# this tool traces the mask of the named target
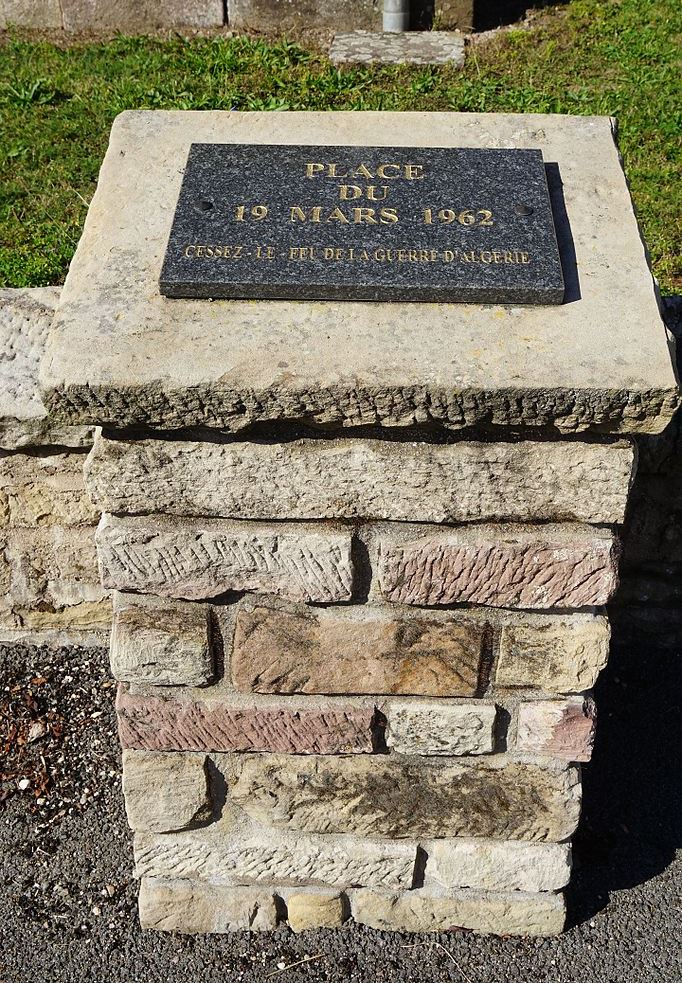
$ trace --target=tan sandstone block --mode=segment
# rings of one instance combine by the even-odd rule
[[[320,892],[318,893],[299,893],[291,895],[286,899],[287,913],[287,920],[292,930],[297,933],[308,929],[331,928],[340,928],[346,919],[346,902],[341,894],[330,892]]]
[[[109,0],[105,4],[98,0],[61,0],[65,30],[73,32],[90,31],[115,31],[128,32],[151,31],[173,28],[209,28],[223,26],[224,14],[222,0]]]
[[[202,686],[208,684],[214,677],[214,663],[211,642],[209,608],[204,605],[174,600],[166,601],[151,597],[118,594],[114,598],[114,614],[110,648],[110,659],[113,676],[121,682],[162,686]]]
[[[501,521],[571,520],[604,524],[622,522],[634,464],[633,446],[523,441],[518,443],[459,442],[450,444],[363,439],[308,439],[275,443],[138,440],[111,440],[98,435],[87,465],[88,490],[101,511],[123,514],[168,513],[185,516],[218,516],[237,519],[367,519],[443,523]]]
[[[505,428],[513,439],[526,427],[546,433],[661,432],[681,400],[667,337],[616,143],[613,119],[552,114],[420,112],[126,112],[117,117],[77,253],[69,271],[42,368],[44,398],[58,420],[165,429],[207,427],[236,432],[256,422],[293,421],[324,427],[382,427]],[[569,303],[557,306],[292,301],[192,300],[172,303],[159,294],[158,279],[191,143],[306,144],[312,139],[317,146],[410,146],[420,161],[428,161],[430,147],[535,148],[558,167],[550,176],[561,250],[573,252],[581,283],[569,283]]]
[[[380,841],[353,836],[325,834],[316,835],[250,824],[234,810],[237,815],[224,814],[219,821],[201,829],[159,834],[139,833],[134,840],[136,877],[194,878],[230,885],[268,884],[283,887],[319,886],[340,889],[355,886],[368,886],[389,889],[410,889],[413,880],[417,849],[416,842],[396,841]]]
[[[104,514],[97,531],[97,544],[102,580],[106,587],[192,600],[213,597],[229,591],[260,591],[280,595],[295,601],[331,603],[350,600],[352,592],[351,532],[336,527],[232,522],[225,520],[176,520],[160,517],[117,518]]]
[[[568,883],[571,871],[571,849],[568,843],[529,843],[478,838],[441,839],[421,843],[427,857],[423,886],[435,892],[460,888],[496,891],[523,891],[530,892],[557,891]]]
[[[517,751],[531,754],[546,755],[570,761],[590,761],[594,742],[596,712],[594,702],[590,699],[577,698],[572,700],[538,701],[520,703],[518,710],[518,729],[515,747]]]
[[[59,288],[0,289],[0,448],[8,450],[41,445],[75,447],[90,446],[93,438],[93,428],[58,424],[49,417],[39,391],[39,368],[60,292]],[[0,28],[4,21],[26,27],[48,26],[58,16],[58,22],[52,26],[61,26],[58,0],[3,0],[0,4]],[[50,19],[44,24],[40,23],[43,17]]]
[[[48,525],[35,528],[11,530],[7,538],[6,558],[11,567],[11,602],[15,609],[54,611],[83,603],[99,603],[107,597],[107,592],[101,585],[97,565],[94,528],[86,526],[78,527]]]
[[[86,495],[83,468],[86,459],[84,454],[75,452],[67,454],[37,454],[15,453],[0,458],[0,490],[6,503],[4,525],[10,528],[31,528],[52,525],[96,527],[101,512],[93,506]]]
[[[606,664],[609,652],[610,628],[608,618],[590,615],[573,614],[542,624],[508,624],[503,626],[500,637],[499,654],[495,675],[495,684],[503,688],[524,687],[535,688],[551,692],[581,692],[592,688],[601,670]]]
[[[563,896],[546,893],[539,894],[465,891],[457,892],[447,897],[433,897],[421,890],[407,892],[401,895],[385,896],[366,888],[349,892],[352,914],[355,921],[375,929],[392,931],[413,932],[445,931],[459,929],[499,935],[548,936],[559,934],[564,927],[565,907]]]
[[[373,752],[375,711],[372,705],[300,706],[293,702],[252,705],[243,701],[183,701],[167,697],[134,695],[119,686],[116,704],[120,742],[123,747],[136,749],[229,752],[245,752],[264,751],[291,754],[346,754],[369,753]]]
[[[142,929],[177,932],[188,934],[225,933],[236,931],[269,931],[277,926],[277,911],[275,898],[272,892],[262,888],[242,887],[225,887],[187,880],[167,881],[144,877],[141,883],[139,898],[139,916]]]
[[[494,731],[496,716],[496,706],[482,702],[470,703],[446,703],[440,700],[404,700],[388,702],[380,706],[388,721],[386,736],[387,745],[394,751],[402,754],[433,755],[471,755],[491,753],[494,749]]]
[[[477,692],[485,624],[450,615],[444,618],[438,614],[410,618],[386,613],[366,606],[346,609],[309,609],[291,612],[260,604],[255,607],[242,607],[237,614],[231,665],[233,683],[239,691],[264,693],[389,694],[411,694],[429,696],[473,696]]]
[[[238,782],[230,788],[230,798],[255,820],[266,825],[315,833],[354,833],[369,837],[422,838],[469,836],[511,839],[560,841],[572,836],[580,813],[580,782],[578,769],[552,762],[515,761],[502,754],[487,758],[437,759],[382,756],[344,758],[323,756],[301,757],[269,754],[245,757]]]
[[[398,603],[425,605],[468,603],[504,607],[539,608],[577,608],[606,604],[617,588],[618,543],[613,533],[588,527],[550,525],[533,528],[501,525],[418,530],[380,530],[378,534],[380,591],[386,599]]]
[[[43,30],[62,28],[62,16],[60,0],[0,0],[0,28],[15,27]],[[59,288],[31,288],[37,293],[40,289],[46,294],[48,290],[53,292],[56,300],[59,294]]]
[[[132,830],[146,830],[159,833],[182,829],[196,822],[210,818],[211,808],[208,785],[207,760],[204,755],[163,753],[123,750],[123,789],[128,822]]]

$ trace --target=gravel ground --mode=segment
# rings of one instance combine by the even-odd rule
[[[682,852],[674,854],[682,844],[680,648],[655,642],[645,647],[617,644],[597,694],[600,716],[596,754],[585,774],[585,809],[575,848],[576,870],[570,891],[570,928],[561,938],[549,940],[497,939],[459,931],[435,936],[392,935],[350,925],[340,932],[308,932],[296,937],[286,927],[268,936],[184,937],[140,932],[135,913],[136,889],[130,880],[131,848],[119,787],[119,760],[112,709],[113,693],[104,650],[54,650],[0,645],[0,983],[83,983],[106,978],[107,983],[200,981],[204,983],[326,981],[362,981],[492,983],[518,981],[629,983],[682,979]]]

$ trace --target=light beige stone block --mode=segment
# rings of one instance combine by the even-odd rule
[[[331,603],[350,600],[352,593],[351,531],[333,527],[301,526],[284,524],[266,525],[215,520],[187,520],[153,517],[117,518],[104,514],[98,528],[97,542],[102,582],[106,587],[185,599],[209,598],[231,591],[261,591],[280,595],[295,601]]]
[[[589,698],[577,698],[568,700],[538,701],[520,703],[518,710],[517,736],[515,746],[517,751],[530,754],[547,755],[570,761],[582,762],[590,760],[594,743],[596,714],[594,702]]]
[[[610,628],[607,618],[593,615],[572,614],[556,619],[550,619],[545,623],[520,623],[503,625],[501,632],[498,658],[495,674],[495,684],[501,688],[529,687],[557,693],[581,692],[592,688],[601,670],[606,664],[609,652]]]
[[[43,30],[54,29],[62,28],[62,17],[60,0],[0,0],[0,28],[15,27]],[[58,296],[58,288],[32,288],[52,291]]]
[[[474,427],[543,428],[547,434],[592,432],[661,432],[680,402],[667,337],[609,118],[534,114],[298,112],[269,113],[133,111],[118,116],[79,246],[69,271],[41,372],[44,398],[57,423],[144,424],[166,429],[201,426],[237,431],[254,422],[290,420],[326,426],[408,426],[425,423],[456,429]],[[574,248],[575,268],[568,259],[568,302],[556,307],[537,306],[293,301],[189,300],[173,304],[159,294],[158,279],[191,142],[358,146],[410,146],[420,160],[422,147],[535,148],[554,166],[551,191],[558,216],[559,246],[568,257]]]
[[[66,30],[71,32],[90,31],[117,31],[128,32],[151,31],[173,28],[211,28],[223,26],[224,14],[222,0],[105,0],[60,0]]]
[[[141,928],[189,934],[226,933],[237,931],[269,931],[277,926],[277,910],[275,898],[272,892],[261,888],[241,887],[224,887],[188,880],[168,881],[146,878],[141,881],[139,900],[139,915]]]
[[[138,514],[159,512],[179,515],[216,516],[241,519],[378,519],[421,522],[526,521],[569,520],[603,524],[622,522],[633,468],[633,446],[546,442],[496,443],[460,442],[446,445],[366,439],[308,440],[276,443],[131,440],[110,440],[99,436],[86,466],[89,493],[102,511]]]
[[[144,830],[159,833],[181,829],[211,817],[211,805],[208,786],[207,758],[200,754],[179,754],[123,750],[123,789],[128,823],[133,830]]]
[[[446,897],[430,896],[422,890],[407,892],[401,895],[385,896],[367,889],[348,892],[355,922],[380,930],[411,932],[441,932],[456,929],[465,929],[479,933],[500,935],[549,936],[559,934],[564,927],[565,907],[563,896],[546,893],[539,894],[462,891]]]
[[[435,893],[460,888],[495,891],[521,891],[532,892],[557,891],[568,883],[571,870],[571,849],[568,843],[528,843],[477,838],[473,839],[438,839],[421,844],[427,855],[424,882],[424,887]]]
[[[85,453],[44,454],[13,453],[0,458],[0,524],[10,528],[32,528],[55,525],[95,527],[100,517],[100,511],[91,503],[86,494],[83,472]]]
[[[440,529],[412,527],[398,530],[384,526],[377,534],[379,558],[378,585],[384,598],[395,603],[432,606],[465,603],[537,609],[586,607],[605,604],[617,589],[618,543],[613,533],[604,529],[573,525],[550,525],[531,527],[498,525]]]
[[[401,754],[414,755],[474,755],[491,753],[494,749],[494,732],[496,709],[493,704],[478,703],[452,703],[439,700],[419,700],[407,699],[381,704],[381,709],[389,721],[385,739],[390,749]]]
[[[328,834],[318,835],[256,826],[236,827],[236,820],[223,820],[204,829],[161,835],[145,833],[135,836],[135,872],[137,877],[189,878],[236,886],[252,884],[286,886],[318,885],[340,889],[355,886],[368,886],[389,889],[409,889],[412,883],[416,856],[416,843],[368,840],[360,837]]]
[[[93,430],[87,427],[63,425],[49,419],[38,388],[39,367],[60,293],[59,288],[0,289],[0,448],[5,450],[42,445],[77,447],[87,446],[92,442]],[[51,14],[47,0],[44,4],[39,0],[1,0],[0,5],[0,28],[4,14],[6,23],[15,23],[23,27],[48,26],[32,22]],[[52,13],[59,2],[53,0]]]
[[[342,895],[332,892],[300,893],[290,895],[286,900],[287,910],[287,920],[290,927],[296,933],[310,929],[329,928],[340,928],[346,919],[346,902]]]
[[[44,527],[14,530],[8,539],[5,555],[11,569],[11,605],[15,610],[54,611],[81,604],[96,604],[107,598],[107,591],[100,585],[95,548],[94,528],[49,525]]]
[[[245,758],[238,781],[230,789],[230,798],[258,823],[313,833],[353,833],[368,837],[423,838],[466,836],[545,841],[562,841],[573,835],[580,813],[580,782],[577,768],[547,761],[517,761],[501,754],[486,758],[438,759],[379,756],[366,757],[300,756],[268,754]]]
[[[477,691],[483,651],[484,623],[450,614],[432,613],[412,617],[363,605],[346,608],[284,610],[268,605],[242,606],[237,614],[231,663],[232,679],[236,688],[244,692],[273,693],[380,694],[389,693],[431,696],[473,696]]]
[[[214,662],[211,642],[210,615],[208,606],[174,600],[166,601],[151,597],[117,593],[114,598],[114,613],[110,649],[111,672],[118,681],[159,686],[204,686],[214,678]]]

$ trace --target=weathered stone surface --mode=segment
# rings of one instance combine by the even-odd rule
[[[562,896],[548,893],[532,894],[517,892],[508,894],[467,891],[458,892],[447,897],[433,897],[421,890],[407,892],[401,895],[386,896],[366,889],[349,892],[353,919],[374,929],[405,932],[444,931],[464,928],[475,932],[503,935],[551,936],[561,933],[565,919],[565,904]]]
[[[123,789],[128,823],[133,830],[146,830],[158,833],[182,829],[196,822],[210,818],[211,804],[209,796],[206,757],[201,755],[179,754],[123,750]]]
[[[389,614],[366,606],[346,609],[306,609],[302,612],[286,611],[260,605],[252,608],[244,607],[237,614],[231,665],[233,683],[239,691],[264,693],[321,693],[414,694],[428,696],[473,696],[477,690],[482,651],[484,624],[454,617],[410,618]]]
[[[329,57],[332,63],[389,64],[416,64],[421,65],[446,64],[462,67],[465,60],[465,47],[464,38],[460,33],[440,31],[394,33],[381,32],[358,31],[336,34],[331,45]]]
[[[55,612],[68,607],[83,604],[98,604],[108,596],[100,583],[97,566],[93,528],[87,527],[72,527],[57,525],[14,530],[7,539],[5,557],[11,572],[11,594],[5,599],[15,611]]]
[[[370,841],[351,836],[313,835],[270,828],[265,832],[259,827],[241,832],[218,824],[203,829],[174,834],[153,835],[142,834],[135,837],[135,869],[137,877],[198,878],[224,884],[317,885],[344,888],[355,886],[370,886],[388,889],[409,889],[412,883],[416,854],[416,843]]]
[[[417,531],[413,538],[390,531],[379,536],[379,586],[384,597],[393,602],[422,605],[468,603],[507,607],[538,608],[577,608],[605,604],[617,589],[618,546],[614,535],[604,530],[567,526],[544,526],[537,529],[503,526]]]
[[[123,748],[158,750],[182,750],[228,752],[266,751],[293,754],[342,754],[371,753],[373,749],[373,728],[375,713],[373,707],[342,706],[304,709],[291,703],[254,706],[217,702],[183,702],[170,698],[132,695],[123,688],[118,688],[117,705],[119,736]]]
[[[476,0],[435,0],[434,9],[434,19],[440,28],[446,30],[453,30],[470,31],[475,27]]]
[[[295,4],[287,0],[228,0],[228,23],[231,28],[274,34],[289,33],[309,29],[320,30],[337,29],[341,25],[350,28],[380,29],[381,24],[381,7],[378,0],[339,0],[333,7],[314,0],[296,0]]]
[[[491,758],[455,759],[394,758],[383,756],[344,758],[320,757],[298,758],[275,755],[246,757],[237,783],[230,791],[231,798],[257,821],[278,827],[320,833],[353,833],[377,837],[442,837],[465,836],[559,841],[571,836],[577,824],[580,807],[579,772],[573,767],[514,761],[501,754]]]
[[[49,419],[38,389],[39,366],[60,292],[59,288],[4,289],[0,290],[0,448],[7,450],[35,445],[55,445],[73,447],[87,446],[92,442],[93,432],[91,428],[56,425]],[[32,1],[16,0],[4,0],[5,6],[0,12],[0,28],[4,12],[6,22],[28,27],[43,26],[30,23],[33,17],[37,19],[50,12]]]
[[[181,601],[165,601],[150,597],[117,593],[114,599],[114,614],[110,648],[110,662],[114,677],[123,682],[164,686],[204,686],[214,678],[214,662],[211,640],[209,611],[207,606]]]
[[[64,28],[68,31],[140,31],[182,27],[199,28],[221,27],[224,23],[223,0],[118,0],[112,3],[101,0],[60,0],[63,16]]]
[[[281,595],[292,600],[329,603],[350,600],[352,592],[351,532],[335,528],[230,522],[225,520],[174,520],[161,517],[119,519],[104,514],[98,528],[97,541],[102,580],[106,587],[187,599],[209,598],[230,591],[262,591]]]
[[[58,29],[62,27],[60,0],[0,0],[0,28],[6,28],[12,26],[35,29]],[[54,291],[58,297],[58,288],[39,288]]]
[[[548,620],[546,624],[528,623],[509,624],[502,627],[495,677],[496,685],[503,688],[530,687],[552,692],[580,692],[592,688],[601,670],[606,664],[609,650],[610,628],[607,618],[592,615],[572,614],[553,620]]]
[[[359,518],[425,522],[576,520],[592,523],[622,523],[634,460],[633,446],[546,442],[496,443],[462,442],[447,445],[362,439],[308,439],[277,443],[138,440],[110,440],[99,436],[85,466],[89,494],[102,511],[139,514],[154,512],[247,519],[282,519]]]
[[[437,893],[441,889],[468,888],[481,890],[538,892],[559,890],[569,882],[571,868],[571,849],[567,843],[528,843],[479,839],[450,839],[425,842],[421,844],[428,856],[424,879],[424,887]]]
[[[273,892],[261,888],[241,887],[225,887],[186,880],[168,881],[146,878],[141,881],[139,900],[139,915],[141,928],[190,934],[223,933],[238,931],[266,931],[274,929],[277,923],[277,909]]]
[[[521,703],[518,709],[518,729],[515,747],[517,751],[533,754],[547,755],[571,761],[590,761],[594,741],[595,719],[595,708],[593,700],[580,698],[571,700],[541,701]]]
[[[494,732],[496,709],[493,704],[473,703],[446,703],[440,700],[404,700],[382,704],[382,711],[388,718],[387,743],[392,750],[403,754],[432,755],[462,755],[491,753],[494,749]]]
[[[81,453],[39,454],[15,453],[0,457],[0,525],[9,528],[32,528],[51,525],[90,526],[94,537],[94,529],[100,517],[100,511],[92,505],[85,492],[83,470],[85,455]]]
[[[346,919],[346,911],[347,903],[341,894],[330,892],[308,893],[291,894],[287,899],[287,920],[290,927],[296,933],[309,929],[326,928],[340,928]]]
[[[547,432],[659,432],[680,401],[667,340],[609,118],[528,114],[424,113],[175,113],[125,112],[116,120],[95,196],[62,296],[42,369],[44,399],[59,423],[144,424],[166,429],[202,426],[238,431],[252,422],[292,420],[326,426],[414,426],[542,428]],[[320,145],[499,147],[535,147],[548,160],[560,249],[565,257],[569,302],[557,307],[385,304],[301,301],[185,301],[171,304],[158,293],[158,278],[191,141]]]

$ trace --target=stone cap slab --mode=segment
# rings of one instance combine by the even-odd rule
[[[261,113],[132,111],[117,117],[86,224],[61,297],[42,370],[43,396],[56,421],[73,424],[140,425],[162,428],[205,427],[237,431],[255,422],[290,421],[337,427],[439,425],[452,429],[537,428],[562,432],[659,432],[680,401],[667,336],[614,138],[614,121],[608,117],[434,113],[319,112]],[[544,153],[567,286],[567,300],[562,306],[528,307],[414,303],[170,300],[159,295],[158,279],[191,142],[374,146],[536,148]]]
[[[59,298],[60,287],[0,289],[0,450],[12,450],[42,445],[73,447],[89,446],[94,434],[90,428],[56,424],[49,418],[38,388],[39,367],[52,318]]]

